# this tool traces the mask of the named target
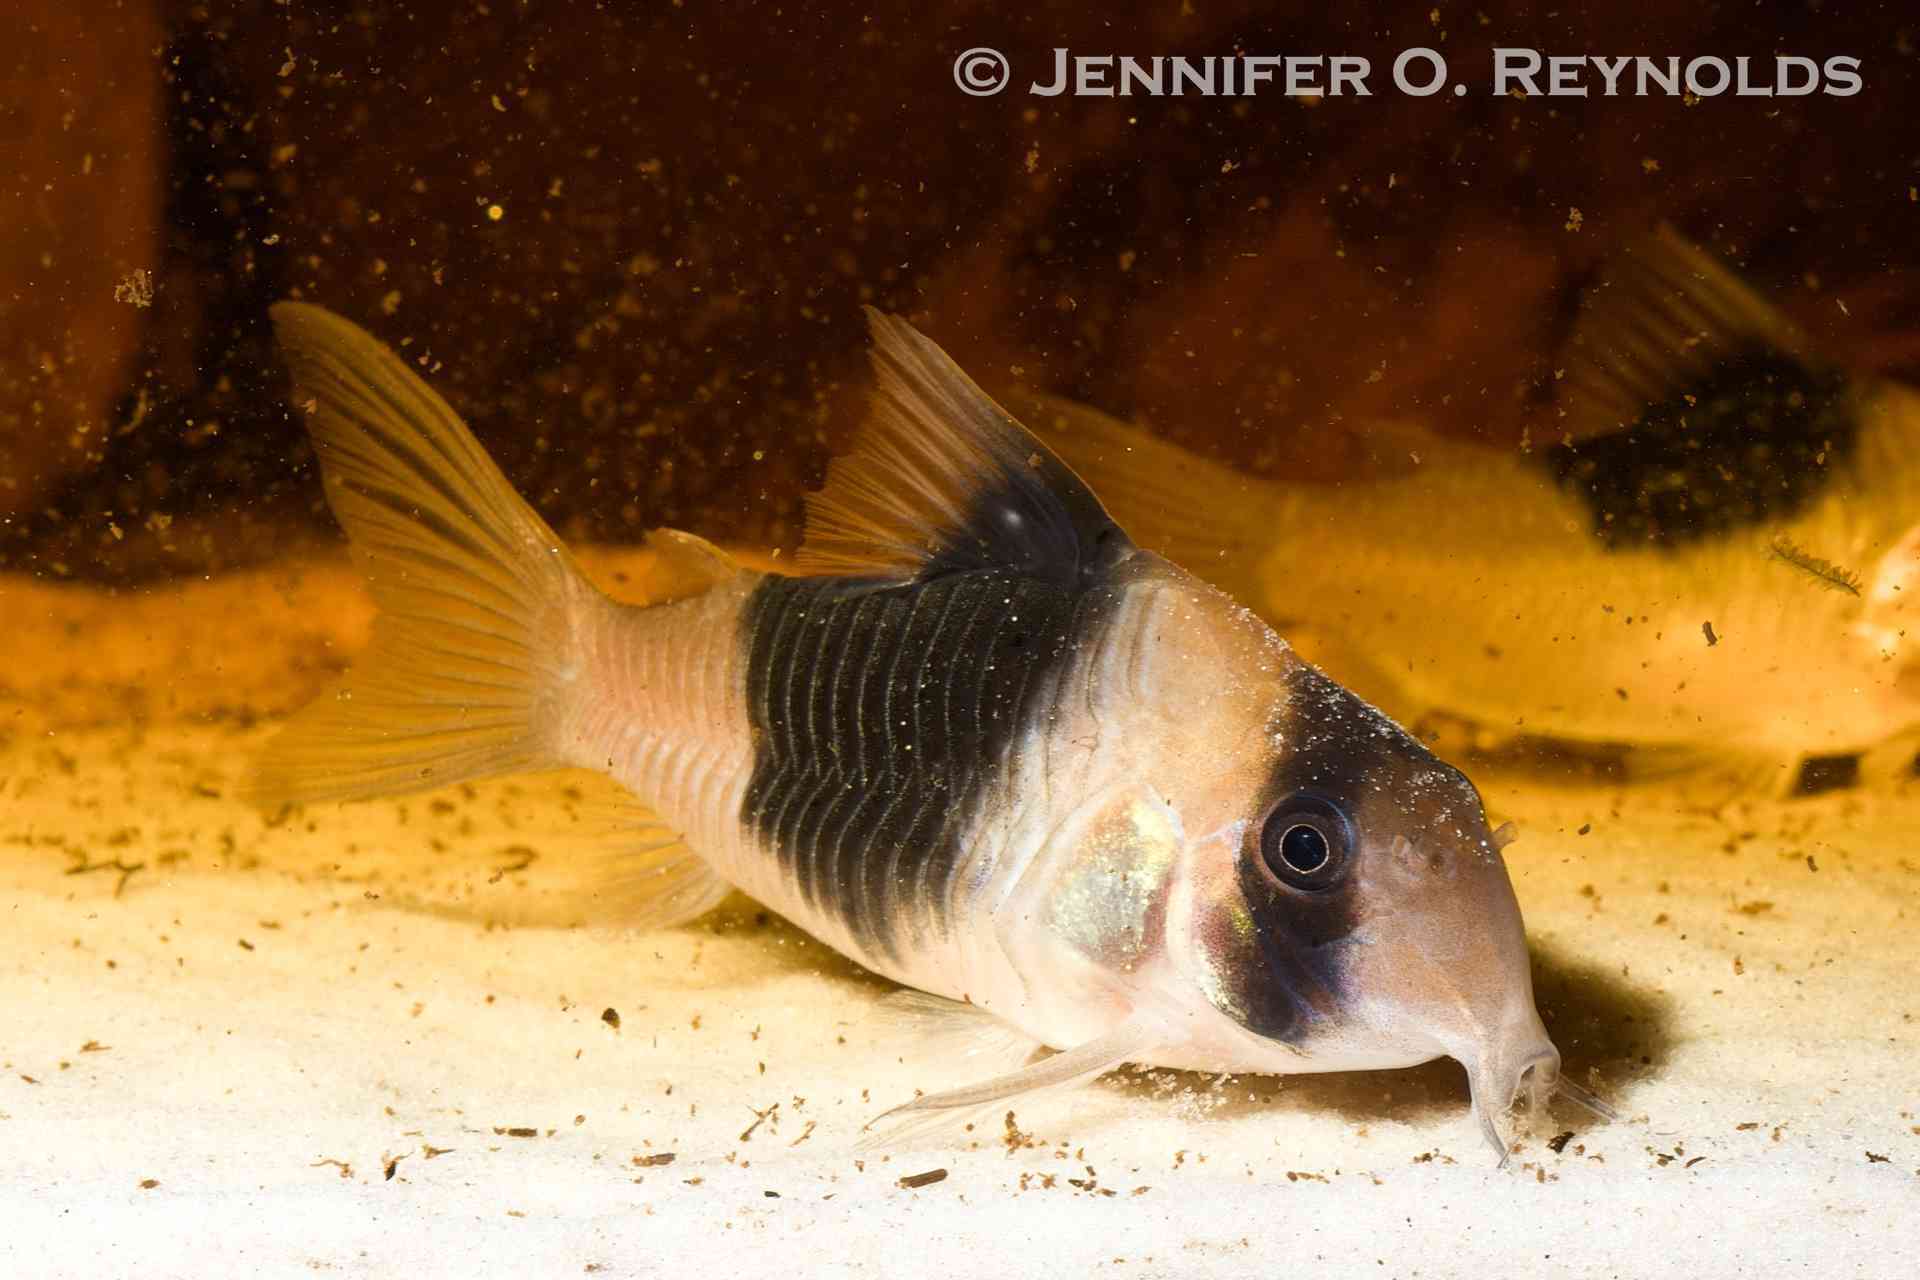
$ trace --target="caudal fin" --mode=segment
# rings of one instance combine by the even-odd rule
[[[284,302],[271,308],[275,330],[294,377],[294,405],[306,423],[324,471],[325,491],[379,607],[370,648],[345,677],[293,719],[268,748],[251,783],[253,798],[262,805],[357,799],[428,789],[462,780],[559,765],[556,735],[579,660],[573,640],[582,612],[605,606],[545,522],[517,495],[449,405],[386,347],[357,326],[317,306]]]

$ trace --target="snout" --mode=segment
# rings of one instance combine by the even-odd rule
[[[1524,1093],[1530,1113],[1538,1113],[1560,1083],[1561,1059],[1529,1001],[1524,1015],[1497,1034],[1451,1055],[1464,1064],[1469,1076],[1474,1113],[1487,1140],[1499,1154],[1503,1166],[1508,1160],[1508,1145],[1499,1130],[1496,1118],[1507,1114]]]

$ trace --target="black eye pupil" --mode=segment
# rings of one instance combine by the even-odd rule
[[[1286,831],[1281,840],[1281,856],[1289,867],[1302,874],[1309,874],[1322,868],[1331,856],[1326,836],[1313,826],[1302,823],[1294,825]]]
[[[1345,878],[1354,839],[1350,822],[1337,804],[1311,793],[1298,793],[1273,806],[1260,827],[1258,852],[1267,872],[1283,884],[1297,890],[1316,892],[1333,888]]]

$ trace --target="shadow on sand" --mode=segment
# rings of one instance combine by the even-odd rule
[[[1628,982],[1609,969],[1573,959],[1553,947],[1530,943],[1538,1009],[1563,1057],[1563,1071],[1626,1114],[1624,1098],[1637,1079],[1659,1071],[1669,1058],[1674,1040],[1671,999],[1663,993]],[[1354,1123],[1421,1123],[1466,1110],[1469,1096],[1463,1068],[1443,1058],[1411,1069],[1271,1077],[1237,1076],[1208,1114],[1224,1120],[1265,1113],[1334,1113]],[[1189,1072],[1154,1072],[1151,1077],[1128,1073],[1111,1076],[1101,1085],[1145,1100],[1163,1096],[1167,1087],[1153,1077],[1177,1079],[1176,1089],[1204,1095],[1212,1091],[1213,1077]],[[1555,1103],[1555,1117],[1582,1130],[1604,1122],[1564,1100]]]

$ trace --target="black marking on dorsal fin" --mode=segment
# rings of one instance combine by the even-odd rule
[[[1576,439],[1636,425],[1648,408],[1679,397],[1714,379],[1727,364],[1763,352],[1779,362],[1802,359],[1806,343],[1798,328],[1719,261],[1664,224],[1625,249],[1601,269],[1587,289],[1576,324],[1559,363],[1564,372],[1559,399],[1565,411],[1564,427]]]
[[[870,414],[851,452],[832,463],[825,488],[808,498],[808,531],[800,562],[810,572],[924,580],[979,569],[997,569],[1069,587],[1089,586],[1132,552],[1133,545],[1085,484],[1058,458],[980,389],[939,347],[902,320],[869,308],[876,386]]]
[[[1664,225],[1605,269],[1593,288],[1564,360],[1565,438],[1544,451],[1543,460],[1564,489],[1588,504],[1595,536],[1610,548],[1672,549],[1727,532],[1792,516],[1809,504],[1853,453],[1859,428],[1847,376],[1807,353],[1801,333],[1724,266]]]

